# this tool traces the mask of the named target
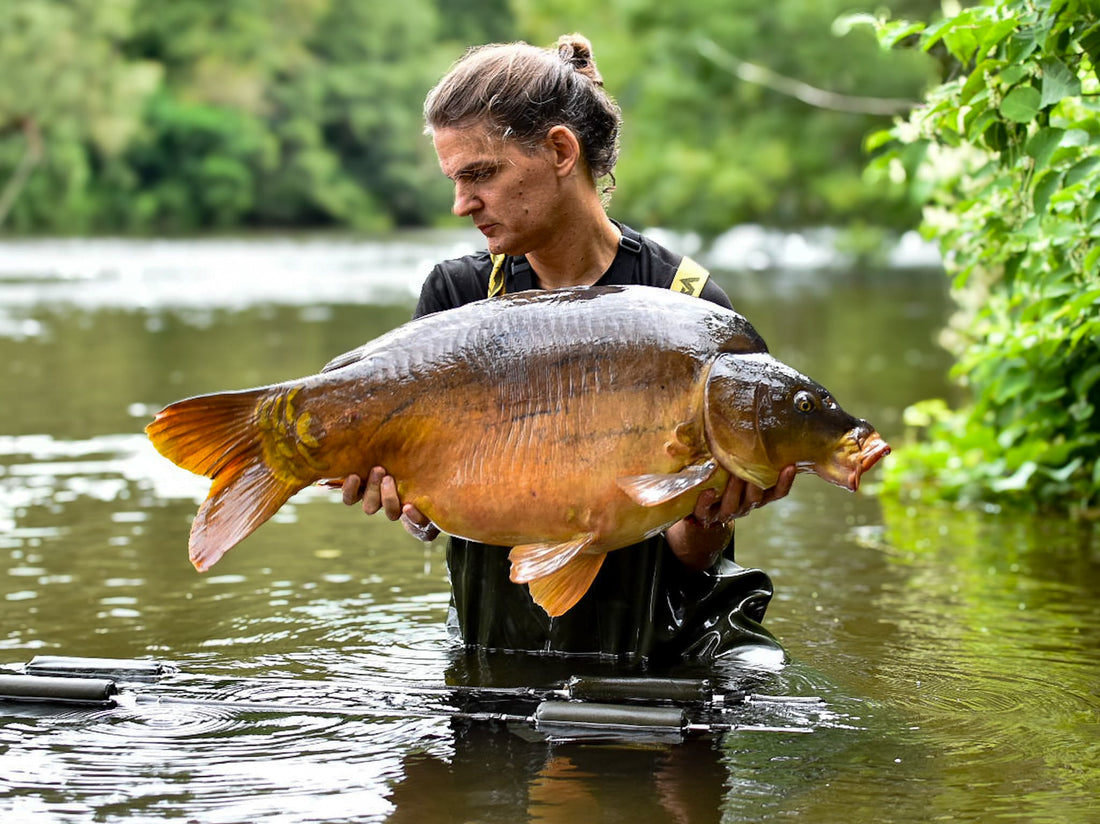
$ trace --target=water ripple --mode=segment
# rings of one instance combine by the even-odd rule
[[[99,821],[120,813],[159,815],[186,813],[204,821],[256,821],[296,815],[305,819],[323,797],[326,820],[359,820],[388,811],[387,795],[402,773],[394,747],[432,739],[440,719],[368,718],[308,710],[312,700],[318,708],[331,704],[331,698],[296,694],[294,712],[250,710],[247,702],[278,702],[290,697],[277,689],[255,687],[248,689],[205,691],[210,702],[139,700],[127,694],[116,708],[87,712],[47,712],[29,707],[9,717],[0,730],[0,749],[19,751],[19,758],[3,757],[3,775],[15,810],[49,812],[53,821],[84,820],[93,812]],[[218,701],[242,701],[245,709],[219,705]]]

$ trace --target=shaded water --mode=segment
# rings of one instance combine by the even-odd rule
[[[395,525],[343,508],[330,492],[307,490],[206,576],[195,574],[186,560],[187,527],[207,484],[159,458],[140,432],[152,412],[177,397],[307,375],[332,357],[405,320],[428,263],[474,244],[470,236],[432,234],[384,242],[0,243],[0,664],[7,673],[43,654],[158,659],[176,670],[156,683],[126,684],[118,707],[99,710],[0,704],[0,810],[5,820],[108,821],[180,818],[202,821],[776,821],[1093,821],[1100,785],[1100,540],[1085,527],[989,512],[955,512],[849,494],[811,478],[800,478],[789,498],[754,514],[738,525],[738,559],[769,571],[777,588],[765,624],[787,648],[788,664],[754,672],[726,664],[705,673],[732,687],[823,701],[734,708],[724,720],[779,728],[696,738],[683,743],[549,744],[523,732],[448,717],[466,706],[444,683],[545,686],[577,672],[619,672],[608,665],[507,656],[469,657],[452,647],[445,630],[447,584],[442,544],[421,546]],[[947,358],[931,343],[947,306],[934,271],[730,270],[715,273],[780,358],[827,384],[847,409],[872,420],[889,439],[900,437],[900,410],[914,400],[943,392]]]

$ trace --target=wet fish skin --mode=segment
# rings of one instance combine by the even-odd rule
[[[189,548],[194,565],[203,571],[266,520],[297,491],[318,480],[364,474],[381,464],[397,479],[401,499],[414,504],[447,533],[487,543],[512,546],[512,580],[529,584],[534,599],[552,615],[564,613],[587,589],[607,552],[662,530],[689,513],[700,490],[724,487],[730,469],[751,480],[773,479],[786,458],[831,480],[850,478],[862,452],[851,452],[861,436],[835,433],[853,419],[829,414],[829,433],[813,440],[802,429],[792,449],[783,449],[781,402],[773,408],[757,390],[780,364],[767,356],[765,343],[742,316],[709,303],[663,290],[634,286],[523,293],[481,302],[413,321],[331,362],[317,375],[257,389],[190,398],[168,406],[146,429],[159,451],[178,465],[213,479],[211,491],[193,522]],[[761,421],[778,433],[749,438]]]
[[[780,468],[794,464],[800,472],[811,472],[834,484],[855,492],[863,473],[889,452],[889,447],[866,420],[858,419],[844,411],[825,387],[767,354],[720,355],[712,366],[707,385],[706,428],[709,447],[720,463],[735,474],[765,489],[775,485]]]

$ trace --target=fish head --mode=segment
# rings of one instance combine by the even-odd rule
[[[723,354],[713,362],[707,379],[704,418],[708,444],[716,459],[730,472],[765,489],[774,485],[782,468],[793,464],[799,472],[811,472],[832,483],[854,491],[858,488],[862,474],[890,451],[889,446],[869,423],[845,412],[823,386],[767,354]]]

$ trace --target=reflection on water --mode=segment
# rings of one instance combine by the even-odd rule
[[[422,546],[394,525],[342,507],[330,490],[307,490],[203,577],[186,560],[187,527],[207,484],[159,458],[140,432],[154,409],[183,395],[259,384],[305,373],[407,318],[425,262],[454,253],[466,237],[443,235],[376,244],[43,242],[0,246],[0,372],[4,417],[0,449],[0,665],[9,674],[38,654],[158,659],[179,669],[155,684],[123,683],[118,707],[84,709],[26,704],[0,705],[0,808],[6,820],[110,821],[177,817],[202,821],[721,821],[1092,821],[1100,782],[1100,540],[1087,526],[994,513],[917,508],[800,479],[789,499],[754,514],[737,527],[740,561],[769,571],[777,589],[765,624],[788,649],[789,665],[753,671],[732,663],[672,674],[710,677],[727,690],[821,699],[821,703],[734,704],[726,714],[694,715],[757,728],[669,744],[643,740],[549,745],[527,724],[464,719],[471,711],[529,713],[532,702],[490,701],[469,687],[547,687],[578,673],[624,674],[608,662],[463,655],[446,634],[447,586],[442,544]],[[854,272],[801,270],[717,273],[738,306],[756,324],[777,356],[829,385],[845,407],[872,420],[889,440],[901,437],[900,412],[911,401],[944,392],[945,356],[931,343],[946,308],[939,278],[919,271]]]

